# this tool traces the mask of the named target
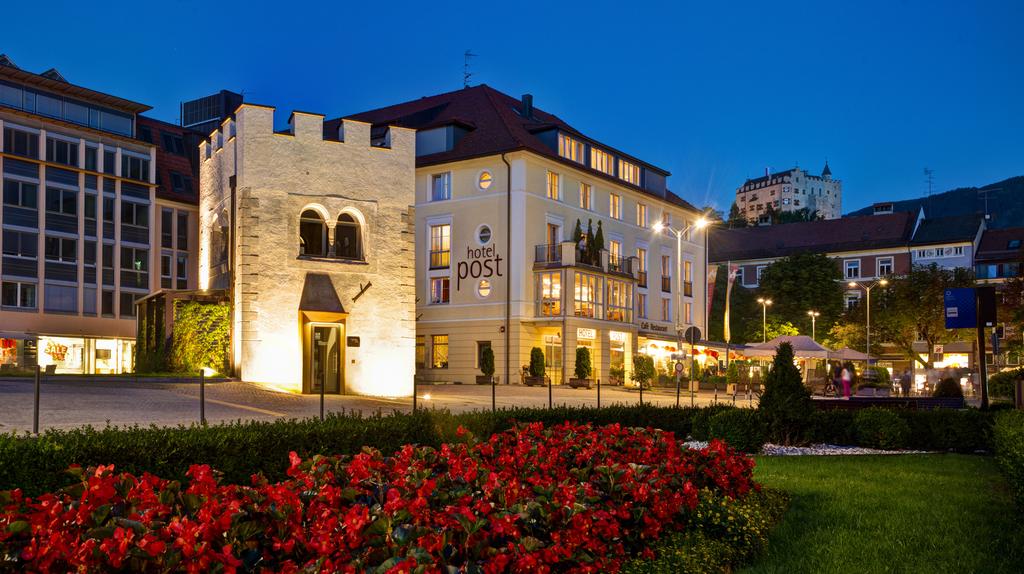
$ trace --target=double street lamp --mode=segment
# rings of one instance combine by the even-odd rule
[[[820,316],[820,312],[815,311],[811,310],[806,313],[811,317],[812,323],[812,340],[816,341],[816,319]]]
[[[771,299],[762,298],[758,298],[757,301],[762,306],[763,314],[763,342],[767,342],[766,316],[767,307],[773,303]]]
[[[868,283],[860,283],[853,281],[848,282],[848,287],[853,288],[860,288],[865,290],[866,294],[866,354],[870,356],[870,321],[871,303],[870,294],[872,289],[877,286],[884,287],[888,285],[888,279],[881,279]]]

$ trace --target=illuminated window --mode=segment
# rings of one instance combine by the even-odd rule
[[[630,162],[620,159],[619,162],[619,178],[639,187],[640,184],[640,167]]]
[[[485,191],[489,189],[493,182],[493,178],[492,174],[488,171],[482,171],[478,179],[478,186],[481,190]]]
[[[579,317],[594,318],[600,318],[603,314],[601,277],[581,272],[574,272],[574,314]]]
[[[628,282],[610,279],[606,279],[606,292],[607,312],[605,317],[607,320],[625,322],[632,322],[633,303],[632,300],[632,287]]]
[[[647,227],[648,223],[648,215],[647,206],[642,203],[637,203],[636,210],[636,224],[641,227]]]
[[[327,252],[327,228],[320,214],[315,210],[310,209],[303,211],[300,217],[300,227],[299,231],[300,237],[300,255],[317,256],[324,256]]]
[[[847,260],[844,262],[845,274],[846,279],[855,279],[860,278],[860,262],[859,258],[854,260]]]
[[[884,277],[893,274],[893,257],[885,257],[883,258],[877,258],[877,277]]]
[[[614,158],[612,155],[597,148],[591,147],[591,168],[600,171],[609,175],[614,175]]]
[[[431,335],[431,349],[432,353],[431,366],[436,369],[448,369],[449,339],[449,335]]]
[[[561,133],[558,135],[559,155],[570,160],[580,163],[584,163],[584,144],[578,140],[567,135]]]
[[[579,186],[580,198],[579,206],[583,209],[589,210],[592,209],[592,189],[591,185],[581,182]]]
[[[672,320],[671,311],[671,299],[667,298],[662,298],[661,320],[664,322],[669,322]]]
[[[430,269],[441,269],[450,267],[450,252],[451,228],[450,224],[444,224],[431,226],[431,236]]]
[[[361,241],[361,230],[358,222],[350,213],[343,213],[339,216],[335,230],[335,247],[336,255],[341,258],[355,260],[363,260]]]
[[[693,274],[692,270],[693,266],[691,261],[684,260],[683,275],[684,285],[683,283],[684,296],[693,296]]]
[[[425,336],[421,335],[416,335],[415,360],[415,366],[417,370],[425,368],[426,364],[426,351]]]
[[[638,276],[638,287],[647,288],[647,250],[643,248],[637,248],[636,253]]]
[[[537,276],[537,293],[538,309],[537,314],[540,316],[560,316],[562,312],[561,309],[561,272],[551,272],[539,273]]]
[[[683,304],[683,323],[688,324],[693,324],[692,313],[692,303],[687,302]]]
[[[609,210],[610,216],[614,219],[621,219],[621,197],[614,193],[609,196],[610,201],[609,206]]]
[[[546,187],[546,194],[549,199],[558,200],[559,198],[559,174],[549,171],[547,172]]]
[[[637,293],[637,313],[639,318],[644,319],[648,319],[647,310],[647,295],[644,293]]]
[[[450,299],[450,277],[435,277],[431,279],[431,295],[430,302],[432,305],[441,304],[448,304]]]
[[[672,276],[671,269],[671,257],[668,255],[662,255],[661,260],[662,288],[663,292],[671,292],[671,280]]]

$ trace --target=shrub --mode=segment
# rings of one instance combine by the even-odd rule
[[[589,379],[592,370],[591,363],[590,349],[586,347],[577,347],[576,352],[575,366],[574,371],[577,379]]]
[[[939,398],[963,398],[963,393],[959,382],[952,378],[944,378],[938,382],[933,393],[933,396]]]
[[[195,372],[204,367],[209,367],[220,373],[228,373],[230,366],[230,306],[226,303],[211,303],[181,300],[174,303],[175,315],[169,361],[172,368],[177,372]]]
[[[495,362],[493,349],[489,346],[486,346],[482,351],[480,361],[480,369],[484,376],[489,377],[493,377],[495,370]]]
[[[988,450],[990,446],[991,432],[993,417],[990,413],[971,408],[960,410],[939,409],[926,411],[912,411],[900,410],[895,412],[908,424],[910,430],[906,446],[913,449],[951,451],[967,453]]]
[[[765,434],[760,414],[757,410],[744,408],[730,408],[717,413],[709,419],[709,437],[720,439],[739,451],[751,453],[759,452],[765,441]]]
[[[656,373],[653,358],[647,355],[639,354],[633,355],[633,370],[630,376],[633,381],[643,388],[649,387],[652,380]]]
[[[855,411],[834,409],[835,410],[822,410],[814,412],[809,421],[807,440],[814,443],[822,443],[838,445],[856,445],[856,436],[854,424],[854,417]]]
[[[721,412],[735,408],[731,406],[723,404],[715,404],[706,407],[693,409],[687,409],[692,411],[690,427],[690,435],[693,439],[701,441],[706,441],[711,438],[710,429],[710,422],[713,417]]]
[[[1015,381],[1024,378],[1024,367],[1012,370],[997,372],[988,377],[988,382],[989,392],[992,397],[1014,398],[1015,394]]]
[[[854,416],[854,425],[858,445],[871,448],[888,449],[897,449],[905,447],[910,430],[908,424],[896,414],[890,410],[878,408],[869,408],[857,412]]]
[[[993,445],[998,462],[1012,488],[1019,506],[1024,510],[1024,411],[1004,411],[996,414],[993,429]]]
[[[543,377],[545,374],[545,360],[543,350],[538,347],[533,347],[531,350],[529,368],[529,372],[532,377]]]
[[[787,445],[802,441],[806,433],[806,429],[813,411],[813,406],[809,390],[804,386],[800,373],[794,364],[793,347],[788,343],[781,343],[778,348],[770,370],[765,378],[764,391],[760,399],[758,410],[762,413],[769,440]]]
[[[738,385],[740,381],[739,365],[738,365],[737,361],[731,361],[726,371],[725,379],[726,384]]]

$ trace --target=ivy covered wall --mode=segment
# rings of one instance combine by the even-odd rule
[[[168,360],[169,366],[173,371],[194,373],[204,367],[208,367],[222,374],[228,373],[230,366],[230,306],[225,302],[219,303],[179,300],[175,302],[173,332]]]

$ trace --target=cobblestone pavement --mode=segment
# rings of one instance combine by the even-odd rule
[[[102,427],[108,425],[173,426],[197,422],[199,418],[199,384],[186,382],[157,382],[125,380],[56,380],[43,381],[40,396],[40,430],[84,426]],[[253,384],[230,381],[206,384],[206,419],[211,423],[239,420],[268,420],[319,416],[319,397],[278,392]],[[491,388],[487,386],[465,385],[431,385],[418,387],[420,406],[460,412],[491,409]],[[0,432],[24,432],[32,429],[33,385],[31,380],[0,378]],[[394,399],[352,396],[327,396],[324,403],[326,412],[359,411],[365,414],[377,412],[412,411],[412,398]],[[496,386],[496,402],[498,409],[522,406],[541,407],[548,405],[548,389],[544,387],[506,386]],[[576,406],[597,404],[597,389],[551,388],[552,404]],[[639,403],[639,393],[619,387],[601,387],[601,405]],[[644,392],[644,402],[668,406],[676,403],[674,389]],[[703,392],[693,398],[693,404],[706,405],[716,401],[713,392]],[[681,396],[681,405],[691,405],[690,395],[684,392]],[[737,397],[737,405],[749,405],[746,397]],[[718,397],[720,402],[733,402],[723,394]]]

